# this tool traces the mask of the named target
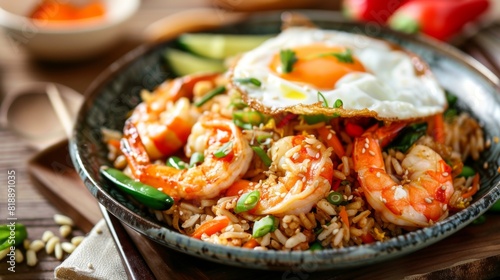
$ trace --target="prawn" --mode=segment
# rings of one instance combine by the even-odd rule
[[[247,189],[242,190],[245,192],[255,190],[260,190],[260,199],[256,206],[248,213],[259,215],[273,214],[278,216],[290,214],[310,213],[311,208],[330,191],[333,175],[333,164],[330,158],[332,148],[327,148],[313,136],[307,136],[299,135],[297,136],[289,136],[282,138],[274,143],[270,149],[270,156],[273,161],[267,174],[267,178],[255,184],[249,184]]]
[[[129,119],[136,127],[148,154],[151,158],[156,159],[170,155],[182,147],[186,142],[192,127],[201,114],[191,103],[189,99],[193,97],[193,89],[195,84],[200,81],[213,81],[219,74],[203,74],[182,77],[166,81],[156,88],[150,96],[136,107],[132,113]]]
[[[140,181],[161,190],[176,200],[181,199],[206,199],[215,197],[244,175],[249,167],[253,155],[253,151],[237,126],[230,120],[214,114],[204,114],[195,123],[189,136],[187,145],[196,147],[197,151],[202,151],[204,155],[204,160],[201,164],[181,170],[166,165],[152,164],[136,127],[132,121],[127,121],[124,130],[124,137],[121,142],[121,148],[126,158],[133,176]]]
[[[452,180],[451,167],[442,159],[440,155],[427,146],[418,144],[414,145],[400,164],[407,174],[407,178],[400,183],[392,179],[386,171],[379,137],[380,133],[370,131],[355,139],[353,155],[354,168],[358,175],[358,180],[369,204],[382,215],[384,219],[394,224],[402,226],[421,227],[428,226],[447,217],[448,213],[448,203],[454,191]]]

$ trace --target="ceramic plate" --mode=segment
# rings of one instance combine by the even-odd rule
[[[79,174],[91,193],[113,214],[126,224],[160,244],[188,254],[225,264],[264,269],[286,269],[292,267],[320,270],[354,267],[379,262],[410,253],[430,245],[458,231],[485,212],[500,196],[500,175],[497,169],[500,164],[500,145],[494,145],[482,155],[475,167],[480,172],[482,187],[469,207],[432,226],[393,238],[385,242],[352,247],[311,252],[254,251],[211,244],[200,241],[178,233],[155,221],[154,217],[143,211],[103,182],[99,175],[99,166],[109,163],[106,158],[107,150],[102,141],[101,126],[121,131],[128,112],[140,102],[139,93],[144,88],[151,90],[167,78],[174,76],[162,57],[162,52],[173,42],[166,42],[154,47],[142,46],[122,58],[105,71],[90,88],[79,114],[70,147],[71,156]],[[485,128],[487,138],[491,139],[495,136],[500,136],[500,96],[497,86],[500,82],[491,72],[467,55],[447,45],[426,39],[402,35],[373,25],[345,22],[336,12],[300,11],[321,28],[339,30],[381,38],[400,45],[422,57],[429,65],[443,87],[458,96],[460,106],[475,116]],[[281,24],[279,12],[255,14],[243,23],[212,31],[216,33],[273,34],[279,33]],[[488,169],[483,168],[483,162],[488,162]]]

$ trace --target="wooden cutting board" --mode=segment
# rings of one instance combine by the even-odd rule
[[[317,272],[313,271],[302,271],[291,268],[287,271],[272,271],[247,269],[218,264],[180,253],[157,244],[128,227],[117,224],[116,218],[107,219],[111,231],[115,233],[118,245],[122,248],[121,254],[129,274],[130,278],[143,279],[144,275],[141,271],[151,271],[157,279],[295,279],[427,279],[490,279],[500,275],[500,214],[488,213],[484,224],[468,226],[450,237],[424,249],[398,259],[356,269]],[[96,200],[85,187],[72,167],[66,142],[62,142],[40,153],[29,162],[29,171],[42,193],[57,207],[72,217],[83,230],[87,231],[102,217]],[[142,258],[145,262],[133,261]]]

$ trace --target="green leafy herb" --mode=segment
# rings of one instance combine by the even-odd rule
[[[244,84],[252,84],[258,87],[262,86],[260,80],[256,79],[257,78],[253,78],[249,77],[251,78],[238,78],[233,81]]]
[[[465,165],[464,165],[461,172],[459,176],[466,177],[470,177],[475,176],[476,172],[475,171],[472,167]]]
[[[320,54],[319,57],[323,57],[332,56],[336,58],[337,58],[338,61],[342,63],[350,63],[350,64],[354,63],[354,58],[353,58],[351,49],[346,49],[345,51],[341,52],[335,52]]]
[[[297,56],[296,58],[295,52],[289,49],[285,49],[280,51],[280,59],[282,67],[282,72],[284,73],[288,73],[292,72],[294,63],[297,61]]]
[[[393,148],[400,151],[404,153],[421,137],[425,135],[427,130],[427,123],[418,123],[405,127],[400,133],[388,147],[389,148]]]

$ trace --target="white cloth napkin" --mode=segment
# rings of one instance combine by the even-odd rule
[[[104,220],[100,220],[83,241],[65,261],[55,269],[54,273],[55,279],[65,279],[78,280],[83,279],[88,280],[101,279],[105,280],[112,279],[128,279],[119,254],[108,228]]]

